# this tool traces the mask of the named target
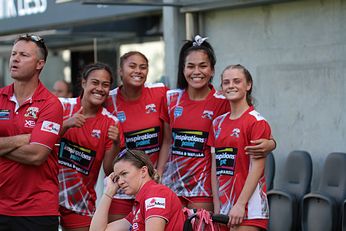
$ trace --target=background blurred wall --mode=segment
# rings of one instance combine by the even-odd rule
[[[274,152],[277,167],[275,183],[280,179],[283,165],[288,153],[293,150],[300,149],[310,152],[313,160],[313,174],[312,189],[316,188],[324,160],[329,152],[340,151],[346,152],[346,62],[346,0],[331,0],[325,1],[309,0],[255,7],[250,8],[209,11],[204,14],[204,36],[208,36],[210,42],[214,46],[217,58],[217,69],[214,81],[216,87],[220,87],[220,72],[229,64],[243,64],[252,73],[254,80],[254,89],[253,93],[256,100],[257,109],[271,124],[273,134],[278,144],[277,148]]]

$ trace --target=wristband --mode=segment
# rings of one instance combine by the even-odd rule
[[[274,138],[270,139],[274,142],[274,151],[276,149],[277,145],[277,143],[275,139]]]

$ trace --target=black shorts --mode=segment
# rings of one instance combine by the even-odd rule
[[[59,223],[58,216],[18,216],[20,217],[12,216],[8,216],[0,215],[0,231],[58,231]]]

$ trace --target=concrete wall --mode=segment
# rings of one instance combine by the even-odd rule
[[[274,154],[276,162],[276,177],[274,184],[279,183],[283,165],[289,152],[298,149],[309,151],[313,160],[313,173],[312,190],[317,186],[324,160],[328,153],[335,151],[346,152],[346,82],[345,78],[346,68],[346,0],[341,0],[311,1],[296,1],[257,7],[238,9],[227,9],[207,12],[204,16],[204,30],[215,49],[217,57],[217,71],[214,81],[216,87],[220,86],[220,73],[226,65],[240,63],[246,66],[254,76],[254,95],[257,101],[257,109],[270,123],[278,146]]]

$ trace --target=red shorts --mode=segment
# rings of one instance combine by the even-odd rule
[[[267,230],[267,227],[269,223],[269,220],[267,219],[251,219],[249,220],[243,220],[243,223],[242,221],[241,226],[252,226],[260,228],[264,230]],[[220,225],[220,231],[229,231],[229,228],[225,225]]]
[[[187,207],[189,203],[213,203],[213,198],[211,197],[204,197],[200,196],[192,197],[179,196],[179,198],[183,206],[183,207]]]
[[[68,229],[72,229],[86,227],[90,226],[91,220],[93,218],[85,215],[81,215],[76,213],[61,206],[59,208],[60,215],[61,213],[60,220],[60,225],[64,228]]]
[[[134,199],[117,199],[113,198],[109,211],[109,214],[114,215],[128,215],[132,210],[133,202],[134,204]]]

